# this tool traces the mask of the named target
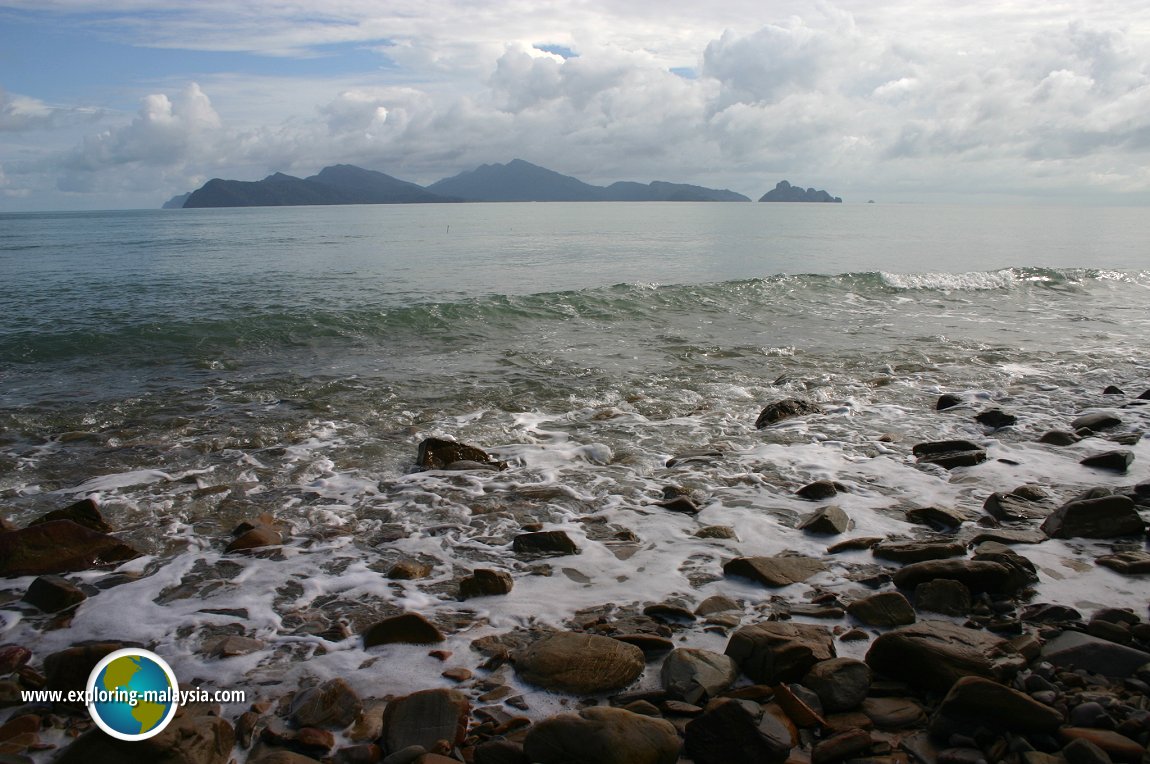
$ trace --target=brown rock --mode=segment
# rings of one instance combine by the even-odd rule
[[[283,541],[281,534],[278,530],[268,525],[258,524],[235,537],[225,548],[225,552],[244,551],[264,547],[281,545]]]
[[[1083,466],[1121,473],[1125,473],[1134,460],[1134,452],[1127,450],[1111,450],[1083,458],[1080,462]]]
[[[937,739],[947,739],[953,734],[981,726],[1020,733],[1054,733],[1063,722],[1062,714],[1055,709],[998,682],[980,677],[968,676],[960,679],[952,686],[931,722],[931,730]]]
[[[872,678],[872,671],[864,662],[851,658],[842,657],[823,661],[815,665],[802,680],[802,684],[816,693],[825,711],[831,713],[856,709],[866,697],[870,687]]]
[[[700,528],[692,535],[698,538],[722,539],[727,540],[739,540],[734,530],[728,526],[711,525]]]
[[[832,764],[850,759],[857,759],[858,755],[869,751],[873,743],[871,736],[867,731],[857,729],[840,732],[816,744],[812,750],[811,759],[812,764]]]
[[[660,673],[663,688],[671,698],[686,701],[693,704],[704,703],[733,685],[739,675],[739,670],[734,660],[729,656],[698,648],[679,648],[671,652],[664,661]]]
[[[921,443],[913,446],[912,451],[919,463],[938,465],[946,469],[953,469],[959,467],[974,466],[986,460],[987,454],[985,449],[969,441],[961,440],[944,441]]]
[[[1016,590],[1017,585],[1011,569],[997,562],[960,559],[934,560],[910,564],[896,571],[893,577],[895,585],[901,589],[915,589],[919,584],[939,579],[947,579],[961,582],[973,592],[1012,592]]]
[[[393,565],[386,574],[386,578],[393,580],[414,580],[424,578],[428,576],[432,573],[433,569],[432,565],[412,560],[400,560]]]
[[[148,762],[152,764],[228,764],[235,741],[232,725],[215,715],[197,715],[185,707],[180,709],[162,732],[147,740],[128,742],[115,739],[98,730],[87,733],[65,748],[55,760],[53,764],[124,764],[128,762]]]
[[[55,613],[76,606],[88,598],[80,588],[60,576],[52,575],[44,575],[36,578],[32,583],[23,597],[24,601],[47,613]]]
[[[513,579],[508,572],[488,569],[477,569],[469,576],[460,581],[460,593],[461,599],[465,600],[477,597],[505,595],[513,589]]]
[[[881,627],[890,627],[910,624],[915,622],[916,618],[915,611],[905,596],[898,592],[890,591],[875,594],[856,601],[850,604],[847,609],[850,615],[867,625]]]
[[[685,729],[684,746],[687,757],[696,764],[781,764],[786,761],[796,741],[787,727],[771,714],[765,713],[757,703],[729,698],[721,698],[709,703],[702,715],[688,722]]]
[[[680,741],[676,729],[670,722],[613,707],[589,707],[575,713],[560,714],[537,724],[529,731],[524,741],[524,751],[530,760],[539,764],[675,764],[679,759]]]
[[[802,498],[812,501],[819,501],[831,498],[838,494],[840,486],[833,481],[829,480],[817,480],[798,489],[795,493]]]
[[[386,644],[432,644],[446,641],[440,630],[418,613],[405,613],[384,619],[370,627],[363,635],[365,648]]]
[[[393,753],[414,745],[422,746],[426,750],[433,750],[439,741],[445,740],[451,748],[462,744],[466,735],[470,706],[466,696],[455,690],[434,689],[417,692],[391,701],[384,712],[381,744],[386,752]]]
[[[1089,741],[1104,751],[1114,760],[1120,762],[1141,762],[1147,749],[1135,741],[1117,732],[1101,729],[1074,727],[1066,727],[1058,731],[1060,737],[1067,742],[1082,739]]]
[[[1064,504],[1048,517],[1042,525],[1042,530],[1053,538],[1113,538],[1130,535],[1142,535],[1145,531],[1145,524],[1140,517],[1132,500],[1124,494],[1075,500]]]
[[[1054,508],[1046,502],[1033,500],[1011,493],[992,493],[985,501],[983,507],[986,512],[996,519],[1003,522],[1010,522],[1030,520],[1043,520],[1051,514]]]
[[[472,462],[493,467],[500,470],[506,469],[506,463],[492,459],[486,452],[477,447],[453,441],[435,438],[428,438],[421,442],[418,449],[417,464],[422,470],[435,470],[446,469],[455,462]]]
[[[820,508],[799,523],[798,529],[814,534],[833,535],[841,534],[849,529],[851,525],[849,517],[839,506],[829,505]]]
[[[97,664],[106,656],[117,650],[132,646],[125,642],[91,642],[78,645],[50,654],[44,660],[44,671],[46,678],[46,689],[65,691],[86,689],[88,677]]]
[[[863,700],[861,706],[862,711],[872,722],[876,728],[884,730],[893,730],[913,728],[921,725],[926,722],[927,718],[925,711],[919,703],[909,698],[891,697],[868,697]]]
[[[301,727],[333,729],[343,729],[356,722],[365,709],[359,696],[343,678],[334,678],[316,687],[303,691],[294,698],[291,709],[292,716],[296,724]]]
[[[827,628],[821,626],[787,622],[765,622],[741,628],[731,636],[725,651],[739,666],[746,675],[756,682],[766,684],[799,681],[817,662],[835,657],[835,649],[832,634]]]
[[[645,665],[643,651],[637,647],[612,638],[576,632],[559,632],[537,640],[515,655],[515,669],[520,678],[529,683],[548,689],[583,695],[600,693],[623,688],[639,677]]]
[[[541,531],[517,535],[513,540],[512,548],[516,553],[531,555],[569,555],[578,554],[580,550],[573,540],[563,531]]]
[[[1007,679],[1025,665],[1025,660],[1018,654],[1010,652],[1005,640],[984,632],[941,621],[924,621],[885,633],[876,639],[867,652],[866,662],[875,671],[919,688],[948,691],[953,684],[964,676],[978,676],[998,680]]]
[[[1096,559],[1097,564],[1111,569],[1124,575],[1139,575],[1150,574],[1150,553],[1143,550],[1131,550],[1103,556]]]
[[[907,542],[884,542],[873,547],[872,554],[877,558],[903,563],[911,563],[964,556],[966,552],[965,546],[961,543],[953,541],[938,541],[932,542],[911,541]]]
[[[755,422],[755,428],[761,429],[783,420],[791,418],[813,414],[822,414],[821,409],[812,402],[801,399],[784,399],[770,404],[762,409]]]
[[[804,581],[825,570],[827,565],[813,558],[802,556],[738,557],[726,563],[723,567],[724,574],[728,576],[738,576],[750,579],[770,588],[778,588]]]
[[[99,533],[111,533],[114,529],[103,517],[95,500],[91,498],[85,498],[65,508],[49,512],[32,521],[29,525],[33,525],[58,520],[69,520]]]
[[[914,593],[915,605],[919,611],[926,611],[955,616],[963,616],[969,613],[972,605],[971,591],[962,582],[946,579],[934,579],[918,584],[915,588]]]
[[[36,524],[24,529],[0,534],[0,576],[19,576],[63,573],[113,565],[139,557],[139,552],[115,538],[67,520],[54,520]]]

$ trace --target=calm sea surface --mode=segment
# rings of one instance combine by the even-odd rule
[[[33,639],[48,649],[83,638],[119,636],[159,645],[181,675],[264,680],[353,671],[366,657],[353,639],[312,653],[301,618],[356,627],[382,614],[412,608],[457,625],[460,641],[535,618],[558,623],[579,607],[726,593],[765,603],[764,591],[721,579],[722,559],[791,549],[821,554],[827,544],[793,528],[812,508],[792,491],[815,478],[833,478],[853,489],[839,498],[861,535],[916,536],[904,510],[933,503],[979,511],[986,494],[1036,481],[1060,499],[1091,485],[1127,485],[1147,478],[1150,451],[1140,442],[1129,475],[1099,475],[1077,464],[1103,441],[1057,450],[1034,441],[1087,409],[1121,410],[1127,434],[1146,428],[1148,411],[1124,405],[1150,387],[1150,216],[1138,209],[734,204],[463,204],[0,215],[0,508],[18,523],[84,495],[97,495],[113,525],[150,556],[136,564],[143,579],[105,591],[79,610],[71,628],[39,634],[32,621],[0,620],[0,641]],[[1045,596],[1067,602],[1146,603],[1146,593],[1108,570],[1076,578],[1060,562],[1091,550],[1049,541],[1034,548]],[[211,577],[233,524],[266,510],[292,526],[284,559],[244,559],[242,579]],[[417,443],[429,436],[452,437],[484,447],[512,465],[500,474],[411,474]],[[244,632],[269,644],[266,652],[214,670],[197,658],[204,630],[219,625],[213,610],[245,608]],[[584,550],[543,575],[510,556],[509,539],[529,522],[567,531]],[[991,449],[988,463],[956,475],[914,464],[912,443],[953,437],[974,438]],[[517,579],[511,596],[467,604],[473,626],[459,628],[452,581],[478,566],[507,568]],[[826,413],[763,432],[752,427],[761,406],[783,397],[809,397]],[[670,484],[691,491],[703,510],[696,519],[650,507]],[[404,557],[435,566],[426,581],[388,583],[380,572]],[[994,406],[1018,415],[1018,425],[992,434],[973,415]],[[740,541],[693,538],[698,525],[735,527]],[[967,403],[942,415],[933,409],[940,392],[958,392]],[[850,555],[822,586],[849,588]],[[667,467],[670,457],[700,450],[711,454]],[[626,555],[617,552],[626,530],[639,539]],[[1101,394],[1107,384],[1122,387],[1126,397]]]

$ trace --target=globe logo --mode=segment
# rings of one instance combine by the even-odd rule
[[[113,652],[101,660],[90,674],[87,685],[89,703],[88,708],[93,720],[104,732],[117,739],[128,741],[141,741],[157,735],[168,725],[178,709],[178,684],[172,669],[162,658],[147,650],[128,648]]]

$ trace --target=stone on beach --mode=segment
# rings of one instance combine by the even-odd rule
[[[432,644],[442,642],[446,639],[439,629],[418,613],[403,613],[375,623],[364,632],[363,643],[365,648],[388,644]]]
[[[835,497],[844,487],[830,480],[817,480],[798,489],[795,493],[802,498],[813,501],[818,501]]]
[[[417,466],[423,470],[443,470],[458,462],[472,462],[481,467],[493,467],[499,470],[506,469],[506,463],[494,459],[480,448],[450,440],[435,438],[427,438],[418,445]]]
[[[878,593],[851,603],[847,608],[847,612],[865,625],[881,627],[891,627],[914,623],[916,619],[915,611],[905,596],[897,592],[890,591]]]
[[[548,635],[530,644],[514,655],[515,671],[523,681],[547,689],[583,695],[618,690],[632,683],[643,671],[645,663],[644,654],[640,648],[609,637],[569,631]]]
[[[902,563],[911,563],[962,556],[966,554],[966,548],[962,543],[955,541],[885,541],[872,548],[872,554],[877,558]]]
[[[714,697],[734,684],[740,673],[734,660],[726,655],[698,648],[677,648],[667,655],[661,668],[660,675],[662,686],[671,698],[698,705]]]
[[[0,533],[0,576],[18,576],[52,574],[80,571],[117,564],[139,557],[138,551],[116,538],[68,520],[54,520],[32,525],[23,529]]]
[[[1085,429],[1096,432],[1116,427],[1122,424],[1121,418],[1109,412],[1096,412],[1080,416],[1073,420],[1071,424],[1071,429],[1076,431]]]
[[[920,584],[937,579],[947,579],[961,582],[972,592],[1011,593],[1019,588],[1018,583],[1010,567],[997,562],[985,560],[949,559],[947,560],[931,560],[907,565],[895,572],[893,578],[895,585],[901,589],[913,590]]]
[[[755,424],[756,429],[762,429],[783,420],[806,415],[823,413],[821,408],[806,399],[785,399],[769,404],[763,408],[757,418]]]
[[[684,747],[687,757],[696,764],[781,764],[786,761],[795,743],[791,731],[773,715],[765,712],[758,703],[730,698],[720,698],[707,705],[703,714],[686,724],[684,735]]]
[[[56,520],[68,520],[101,533],[111,533],[113,529],[100,512],[97,502],[92,498],[86,498],[61,509],[51,511],[33,520],[29,525],[33,525]]]
[[[86,595],[78,586],[59,576],[53,575],[44,575],[36,578],[32,583],[23,597],[23,601],[27,602],[44,612],[55,613],[75,606],[87,599]]]
[[[1042,658],[1055,666],[1074,669],[1080,669],[1107,676],[1128,677],[1150,662],[1150,653],[1093,636],[1073,631],[1066,631],[1043,644]]]
[[[1134,460],[1134,453],[1128,450],[1112,450],[1099,453],[1083,458],[1079,463],[1084,466],[1114,472],[1125,473]]]
[[[976,676],[968,676],[960,679],[953,685],[943,700],[931,722],[931,732],[941,739],[946,739],[956,732],[962,732],[980,726],[1023,733],[1054,733],[1065,719],[1059,711],[999,682]]]
[[[1005,412],[1000,409],[994,408],[981,412],[975,416],[977,422],[987,427],[994,429],[999,429],[1017,424],[1017,416]]]
[[[1005,640],[992,634],[943,621],[921,621],[916,624],[890,631],[878,637],[866,653],[866,662],[875,671],[918,688],[947,691],[963,676],[979,676],[996,680],[1009,679],[1025,664],[1025,658],[1009,649]]]
[[[489,569],[475,569],[471,575],[462,579],[460,583],[460,598],[465,600],[477,597],[502,595],[506,595],[512,590],[514,582],[510,574],[506,572]]]
[[[747,578],[770,588],[779,588],[804,581],[826,569],[825,563],[810,557],[786,555],[782,556],[739,557],[726,563],[723,567],[724,575]]]
[[[463,743],[467,730],[471,706],[466,696],[459,691],[447,689],[429,689],[391,700],[384,711],[380,743],[386,753],[394,753],[412,746],[420,746],[429,751],[435,748],[440,741],[445,741],[450,748]]]
[[[1114,538],[1132,535],[1140,535],[1145,532],[1145,524],[1138,513],[1133,500],[1123,495],[1110,495],[1071,501],[1064,504],[1052,513],[1042,524],[1042,530],[1052,538]]]
[[[354,723],[363,712],[364,706],[359,696],[343,678],[334,678],[318,686],[299,693],[293,700],[291,707],[292,718],[298,726],[334,729],[343,729]]]
[[[987,513],[999,521],[1008,522],[1030,520],[1042,520],[1051,514],[1054,508],[1045,502],[1032,500],[1012,493],[1004,493],[996,492],[989,495],[985,501],[983,507]]]
[[[825,535],[836,535],[847,531],[851,526],[851,522],[845,511],[835,505],[822,507],[800,522],[798,529],[814,534]]]
[[[987,453],[984,448],[972,442],[964,440],[950,440],[920,443],[912,447],[912,452],[920,464],[933,464],[948,469],[978,465],[987,459]]]
[[[529,760],[538,764],[674,764],[678,761],[681,744],[676,728],[668,721],[613,707],[589,707],[574,713],[559,714],[534,725],[524,738],[524,751]]]
[[[858,707],[867,696],[872,680],[872,671],[866,663],[852,658],[840,657],[819,662],[810,670],[802,680],[802,684],[817,694],[825,712],[832,713],[850,710]]]
[[[561,556],[578,554],[580,550],[573,540],[563,531],[557,530],[553,531],[541,531],[526,533],[518,535],[513,539],[512,548],[517,553],[529,555],[552,555]]]
[[[786,622],[765,622],[740,628],[730,637],[725,651],[739,666],[743,673],[756,682],[767,684],[798,681],[818,662],[836,657],[833,635],[823,626]]]

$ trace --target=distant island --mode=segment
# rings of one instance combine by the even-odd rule
[[[760,202],[792,202],[815,203],[842,203],[842,198],[831,196],[827,191],[810,188],[805,189],[791,185],[787,180],[782,180],[774,188],[759,199]]]
[[[195,191],[174,197],[164,204],[164,208],[203,208],[226,207],[470,202],[583,201],[665,201],[750,202],[749,198],[736,192],[660,181],[644,184],[636,182],[618,182],[606,187],[596,186],[516,158],[507,164],[486,164],[424,187],[382,173],[346,164],[327,167],[312,177],[300,178],[277,172],[259,181],[212,179]]]

